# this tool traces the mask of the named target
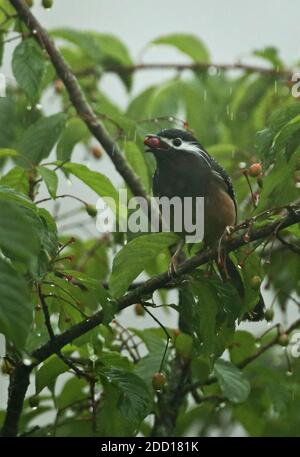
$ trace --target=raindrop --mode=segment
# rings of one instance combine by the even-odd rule
[[[32,106],[31,105],[27,105],[26,108],[29,112],[32,108]]]
[[[215,354],[213,352],[211,355],[210,353],[210,358],[214,358],[215,356]]]
[[[41,110],[42,109],[42,105],[40,104],[36,104],[36,107],[35,105],[36,109]]]
[[[37,34],[37,30],[35,29],[31,32],[35,35]]]
[[[300,188],[300,182],[297,182],[295,185],[296,188]]]
[[[287,370],[286,373],[287,376],[292,376],[293,375],[293,371],[289,370]]]
[[[210,66],[208,70],[209,75],[214,76],[217,74],[217,68],[214,66]]]
[[[159,121],[156,117],[154,120],[154,123],[159,123]]]
[[[29,358],[24,358],[23,360],[23,364],[26,366],[30,366],[32,364],[33,360]]]
[[[225,402],[221,402],[219,405],[220,410],[221,409],[225,407],[226,407],[226,403]]]
[[[240,162],[239,165],[240,170],[241,169],[245,169],[247,165],[246,162]]]
[[[168,118],[169,122],[174,122],[174,117],[171,116]]]
[[[36,411],[37,409],[39,407],[35,406],[31,408],[34,412],[35,409]]]
[[[258,340],[255,344],[256,348],[260,348],[261,346],[261,342],[259,341]]]

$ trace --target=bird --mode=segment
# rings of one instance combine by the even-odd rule
[[[186,197],[204,197],[204,244],[215,251],[225,236],[237,222],[237,203],[234,189],[231,178],[226,171],[208,152],[189,130],[185,130],[174,128],[160,130],[157,134],[148,134],[144,139],[145,151],[152,153],[156,160],[156,168],[153,178],[153,195],[160,198],[165,197],[169,198],[178,197],[182,199]],[[220,274],[223,280],[231,280],[242,298],[246,294],[243,281],[238,270],[228,254],[225,254],[223,268],[219,266]],[[263,319],[265,308],[263,298],[260,293],[259,301],[253,310],[244,317],[249,320],[256,321]],[[171,262],[171,271],[176,272],[176,265],[184,242],[181,238]],[[170,223],[171,230],[174,224]]]

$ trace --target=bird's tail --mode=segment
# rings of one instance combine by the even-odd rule
[[[225,255],[225,267],[219,267],[220,274],[223,280],[227,280],[229,275],[229,277],[233,283],[242,299],[245,297],[245,289],[243,281],[239,272],[236,266],[229,256],[230,255]],[[251,312],[247,312],[242,318],[242,320],[257,321],[261,321],[264,317],[265,305],[263,297],[260,292],[258,302],[254,308]],[[225,270],[226,268],[227,276]]]

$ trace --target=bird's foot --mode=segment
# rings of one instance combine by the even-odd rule
[[[182,248],[184,244],[184,242],[182,239],[178,244],[175,252],[171,258],[171,260],[168,269],[168,274],[171,279],[173,278],[177,278],[178,277],[178,273],[179,259],[182,252]]]

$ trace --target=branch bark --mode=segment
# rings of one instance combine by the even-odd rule
[[[227,71],[240,70],[250,73],[256,73],[268,76],[282,77],[289,79],[293,76],[293,71],[289,69],[269,68],[246,64],[236,63],[229,64],[200,62],[190,63],[185,64],[185,63],[180,64],[173,62],[169,63],[142,63],[130,66],[115,65],[110,67],[106,67],[105,72],[117,72],[126,74],[126,73],[130,74],[138,71],[161,70],[173,70],[180,71],[189,70],[193,71],[202,70],[207,70],[213,68],[217,70]],[[79,76],[83,76],[92,71],[92,69],[88,69],[76,74]]]
[[[19,17],[33,34],[39,44],[47,53],[59,77],[64,83],[70,99],[78,114],[85,123],[90,131],[100,143],[111,159],[115,167],[130,188],[134,195],[143,197],[148,199],[146,192],[141,183],[139,178],[133,171],[124,158],[118,146],[111,137],[94,112],[85,97],[76,78],[68,65],[56,48],[52,40],[32,13],[29,8],[23,0],[9,0],[16,10]]]
[[[58,352],[66,345],[94,328],[104,321],[104,316],[103,312],[99,311],[87,319],[72,327],[63,333],[54,337],[53,339],[31,353],[31,357],[36,361],[30,367],[22,366],[16,368],[10,387],[10,393],[6,417],[2,432],[2,436],[10,436],[17,433],[17,425],[22,409],[23,402],[29,381],[29,374],[32,369],[52,355]],[[252,241],[266,238],[276,232],[279,226],[283,229],[300,222],[300,209],[297,209],[280,218],[280,219],[250,233],[250,240],[246,243],[242,235],[235,239],[230,240],[225,244],[227,252],[231,252]],[[117,313],[133,304],[140,302],[143,296],[151,294],[156,290],[164,287],[169,284],[170,280],[168,271],[147,280],[139,287],[128,293],[118,300],[117,307]],[[213,251],[202,251],[201,253],[185,261],[178,270],[178,276],[181,276],[206,263],[212,258]],[[28,375],[28,384],[24,383],[24,369]],[[13,398],[16,396],[18,401]]]

